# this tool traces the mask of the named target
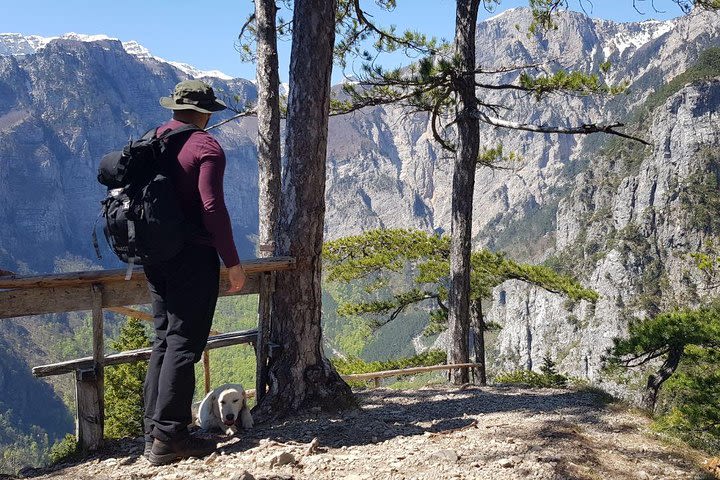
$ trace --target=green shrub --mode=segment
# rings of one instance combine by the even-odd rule
[[[497,375],[494,379],[494,383],[499,384],[514,384],[527,385],[534,388],[565,388],[568,382],[568,378],[557,371],[556,364],[547,353],[543,358],[543,363],[540,368],[541,374],[530,370],[519,370],[508,372],[503,372]]]
[[[655,423],[656,429],[678,437],[695,447],[714,455],[720,453],[720,349],[707,348],[692,345],[685,347],[683,362],[675,373],[664,385],[659,401],[659,415]]]
[[[77,440],[75,436],[71,434],[67,434],[63,439],[57,442],[51,447],[50,456],[51,463],[55,464],[77,458],[80,453]]]
[[[112,438],[118,438],[141,435],[143,431],[143,418],[144,414],[143,399],[143,385],[147,370],[147,364],[143,362],[132,363],[110,366],[105,370],[105,436]],[[140,320],[130,317],[120,330],[119,338],[111,344],[112,348],[118,351],[124,351],[147,347],[150,343],[144,325]]]
[[[226,383],[240,383],[247,389],[255,387],[256,360],[253,348],[250,344],[240,344],[208,351],[210,362],[210,385],[214,388]],[[251,329],[257,326],[258,295],[242,295],[242,296],[219,297],[211,329],[222,333],[226,333]],[[202,361],[195,364],[195,391],[194,398],[198,401],[205,397],[204,382],[204,369]]]
[[[493,383],[498,384],[503,384],[526,385],[533,388],[565,388],[568,379],[562,375],[549,375],[528,370],[517,370],[510,372],[504,372],[499,374],[494,378]]]

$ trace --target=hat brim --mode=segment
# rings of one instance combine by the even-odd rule
[[[176,110],[194,110],[203,113],[212,113],[223,110],[227,108],[226,104],[220,100],[216,99],[209,105],[204,105],[205,108],[190,104],[178,104],[170,97],[161,97],[159,101],[160,105],[167,109]]]

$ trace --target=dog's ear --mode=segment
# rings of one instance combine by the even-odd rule
[[[212,404],[213,413],[216,417],[217,418],[221,418],[221,413],[220,415],[221,410],[219,400],[219,396],[217,395],[213,395],[211,400]]]
[[[200,428],[207,429],[211,428],[211,417],[213,414],[213,409],[215,409],[216,401],[216,397],[212,393],[208,393],[205,397],[201,403],[198,413],[198,421]]]

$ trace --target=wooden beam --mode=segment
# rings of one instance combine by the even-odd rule
[[[205,349],[202,354],[202,359],[204,375],[204,390],[206,394],[210,392],[211,384],[210,360],[209,349]]]
[[[85,451],[92,451],[96,450],[102,446],[104,418],[102,416],[101,403],[102,399],[98,397],[98,391],[96,381],[96,373],[89,362],[90,367],[86,369],[76,371],[76,406],[77,410],[76,429],[76,434],[79,446]]]
[[[415,367],[403,369],[381,371],[368,373],[341,375],[344,380],[370,380],[378,378],[382,378],[420,373],[441,370],[450,370],[464,368],[472,368],[480,365],[476,363],[464,363],[462,364],[440,365],[421,367]]]
[[[105,310],[122,315],[139,319],[145,321],[155,321],[152,313],[147,312],[125,307],[110,307]]]
[[[103,290],[101,284],[93,284],[91,288],[92,296],[92,315],[93,337],[93,359],[96,369],[101,369],[103,364],[104,356],[104,322],[102,306],[103,304]]]
[[[275,282],[274,273],[263,273],[260,282],[260,289],[258,307],[258,329],[256,347],[256,385],[257,399],[258,403],[265,397],[268,372],[268,345],[270,336],[271,322],[271,296]]]
[[[85,451],[93,451],[98,449],[103,445],[104,431],[104,324],[102,307],[103,291],[102,284],[91,284],[93,345],[92,368],[76,374],[77,416],[77,428],[76,435],[81,448]]]
[[[0,319],[41,314],[92,310],[91,285],[81,285],[72,286],[52,287],[8,290],[0,291]],[[121,280],[103,283],[103,308],[148,304],[150,300],[146,280],[135,279],[128,281]],[[249,274],[244,288],[239,292],[228,294],[226,286],[221,283],[219,296],[255,294],[259,292],[259,273]]]
[[[93,365],[93,357],[83,357],[81,358],[35,367],[32,370],[33,375],[37,377],[42,377],[70,373],[83,369],[92,369]],[[233,345],[249,343],[255,343],[257,339],[257,329],[251,329],[242,331],[226,333],[210,337],[206,347],[207,350]],[[104,361],[105,366],[115,365],[127,363],[132,363],[149,359],[151,352],[151,347],[122,352],[105,356]]]
[[[95,283],[103,283],[124,281],[126,269],[116,269],[114,270],[101,270],[37,276],[27,276],[13,275],[0,277],[0,289],[25,289],[89,285]],[[255,274],[263,272],[288,270],[295,268],[295,260],[291,257],[273,257],[275,258],[247,259],[241,261],[243,267],[247,274]],[[145,281],[144,272],[140,266],[133,270],[132,281]],[[227,280],[227,269],[223,267],[220,272],[221,278]]]

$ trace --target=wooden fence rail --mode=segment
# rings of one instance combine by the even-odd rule
[[[92,310],[93,341],[92,356],[33,368],[35,376],[46,376],[75,372],[76,382],[77,421],[76,430],[79,444],[85,449],[94,450],[102,446],[104,427],[104,366],[149,359],[150,349],[142,349],[105,356],[103,335],[104,321],[103,311],[108,310],[149,319],[148,314],[127,307],[151,303],[143,268],[135,268],[131,280],[125,280],[126,269],[92,271],[36,276],[0,275],[0,319],[34,315]],[[266,391],[268,359],[272,352],[267,338],[270,327],[270,298],[274,290],[276,273],[294,268],[295,260],[289,257],[242,260],[248,279],[241,292],[226,293],[229,286],[227,270],[223,268],[220,273],[220,296],[259,294],[258,329],[213,335],[209,340],[204,359],[208,366],[207,350],[224,346],[250,343],[254,345],[258,362],[256,385],[256,395],[260,400]],[[210,382],[206,377],[206,388]]]
[[[40,366],[32,368],[33,375],[37,377],[44,377],[58,375],[67,373],[71,373],[79,369],[85,369],[92,368],[94,360],[91,356]],[[210,350],[233,345],[246,344],[256,344],[258,331],[256,328],[248,330],[210,336],[205,350]],[[105,356],[103,360],[103,365],[108,366],[147,360],[149,360],[152,348],[145,348],[125,351]]]
[[[442,364],[430,366],[416,367],[412,367],[401,369],[390,370],[356,374],[340,375],[345,380],[354,381],[373,380],[376,388],[379,387],[379,382],[380,378],[384,378],[430,372],[432,371],[461,369],[472,368],[479,368],[481,364],[473,363],[465,363],[461,364]]]

